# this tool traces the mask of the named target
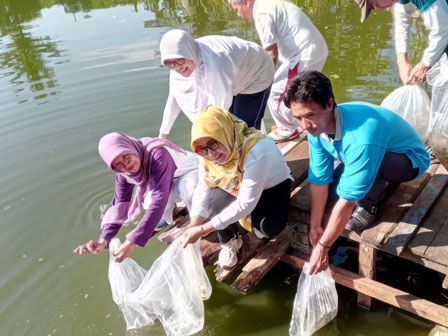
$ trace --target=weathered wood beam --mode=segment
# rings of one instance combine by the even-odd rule
[[[359,247],[359,252],[358,256],[359,260],[359,275],[360,275],[369,279],[374,279],[376,271],[376,264],[377,250],[374,248],[361,243]],[[371,297],[362,293],[358,292],[357,301],[358,306],[362,307],[362,308],[370,310],[372,301]]]
[[[423,219],[430,209],[431,207],[443,190],[448,182],[448,175],[445,168],[441,165],[440,165],[436,172],[422,191],[415,201],[413,205],[406,213],[393,232],[389,235],[383,249],[390,250],[395,254],[400,255],[406,247],[416,231]]]
[[[438,324],[448,327],[448,308],[441,306],[429,301],[422,299],[403,291],[399,290],[376,281],[334,266],[330,266],[331,273],[336,283],[355,290],[369,296],[394,306],[405,310]],[[301,269],[308,260],[307,256],[294,253],[293,255],[285,254],[280,260]]]
[[[220,268],[219,266],[216,267],[215,271],[216,281],[220,282],[224,281],[231,277],[234,272],[256,254],[261,246],[265,243],[264,241],[259,239],[252,233],[247,233],[249,234],[244,235],[243,240],[242,250],[238,258],[238,262],[234,267],[227,269]]]
[[[286,251],[289,245],[286,229],[280,233],[280,234],[273,238],[243,267],[242,272],[232,284],[232,287],[244,294],[249,293],[261,280],[278,261],[280,258]]]

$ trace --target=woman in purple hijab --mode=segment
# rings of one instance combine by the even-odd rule
[[[172,212],[177,201],[184,201],[190,209],[192,196],[197,182],[197,175],[198,159],[195,154],[184,150],[167,140],[147,137],[137,139],[120,132],[114,132],[103,136],[99,143],[98,149],[100,155],[110,170],[116,174],[114,195],[110,207],[105,214],[102,220],[101,227],[102,231],[98,240],[92,240],[85,244],[78,246],[73,252],[80,254],[87,253],[96,254],[102,252],[108,245],[112,238],[116,236],[122,225],[133,221],[140,215],[142,206],[146,211],[136,228],[128,235],[126,240],[115,254],[118,263],[131,255],[136,245],[143,247],[154,233],[157,224],[163,217],[169,224],[172,220]],[[136,190],[132,199],[134,186]]]

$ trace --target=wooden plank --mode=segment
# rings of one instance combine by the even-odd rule
[[[290,205],[291,205],[300,210],[306,213],[310,213],[311,209],[311,201],[309,191],[310,185],[308,181],[308,179],[301,184],[298,188],[300,187],[300,190],[297,190],[290,200]]]
[[[270,240],[243,268],[241,273],[236,280],[232,283],[232,287],[244,294],[249,293],[261,280],[264,276],[277,262],[286,251],[289,245],[286,230],[283,230],[280,234]]]
[[[260,247],[264,245],[265,241],[257,238],[254,233],[249,233],[243,236],[243,243],[240,255],[238,256],[238,260],[237,264],[233,267],[229,269],[225,269],[218,267],[215,270],[215,274],[217,282],[221,282],[226,280],[233,275],[235,271],[239,268],[257,253]]]
[[[436,173],[432,177],[415,201],[413,205],[406,213],[401,221],[394,230],[387,238],[386,244],[384,244],[384,248],[394,254],[399,255],[401,254],[414,234],[420,223],[444,188],[448,182],[448,176],[444,167],[440,165]]]
[[[388,200],[383,208],[376,221],[378,224],[362,232],[362,240],[368,244],[379,248],[385,241],[388,235],[393,232],[404,215],[411,207],[413,203],[421,191],[426,185],[437,169],[439,165],[431,165],[425,173],[417,179],[401,184]]]
[[[204,267],[215,263],[218,257],[219,253],[221,249],[221,246],[219,242],[217,231],[214,231],[201,239],[200,244],[200,249]]]
[[[375,279],[376,267],[376,262],[377,250],[374,248],[361,243],[359,247],[359,252],[358,256],[359,260],[359,275],[360,275],[369,279]],[[357,304],[361,307],[370,310],[372,299],[371,297],[362,293],[358,293],[357,300]]]
[[[285,159],[291,171],[292,177],[294,178],[294,182],[292,184],[292,189],[296,188],[307,176],[308,172],[309,160],[308,141],[303,141],[293,148],[285,157]]]
[[[300,134],[300,136],[296,139],[291,141],[278,144],[279,149],[280,149],[282,154],[285,156],[294,148],[305,139],[306,139],[307,135],[306,131]]]
[[[444,266],[448,267],[448,218],[440,228],[430,245],[427,248],[425,252],[424,258],[428,259]],[[445,212],[447,206],[445,203]]]
[[[434,240],[439,234],[443,235],[444,228],[446,225],[448,231],[448,212],[446,208],[448,204],[448,186],[443,192],[436,202],[418,230],[416,235],[410,242],[408,246],[409,250],[414,254],[420,256],[424,256],[427,250],[432,244]],[[446,238],[444,247],[448,246],[448,240]],[[439,247],[436,243],[435,248]],[[448,265],[448,259],[447,261],[447,267]]]
[[[394,306],[405,310],[436,323],[444,326],[448,326],[448,308],[441,306],[408,293],[391,287],[379,282],[331,265],[329,266],[333,277],[336,283],[355,290],[369,296]],[[298,254],[285,255],[280,259],[302,270],[304,263],[308,261],[308,257]]]

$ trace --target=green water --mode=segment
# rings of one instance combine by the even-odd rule
[[[71,253],[74,247],[98,236],[100,207],[111,200],[114,178],[98,156],[96,147],[100,137],[109,132],[119,130],[137,137],[157,136],[168,88],[168,69],[160,66],[158,46],[161,36],[172,27],[184,28],[196,36],[211,34],[235,35],[257,41],[257,35],[253,26],[238,19],[225,0],[164,0],[158,1],[94,0],[0,0],[0,154],[0,229],[0,335],[125,335],[125,324],[120,311],[112,300],[107,276],[108,254],[81,257]],[[332,77],[337,101],[362,100],[378,103],[399,84],[391,40],[391,16],[389,12],[375,12],[365,25],[359,24],[359,10],[349,1],[308,0],[299,3],[326,38],[331,54],[323,72]],[[232,290],[228,284],[213,284],[213,296],[206,303],[206,324],[202,335],[287,335],[297,281],[289,267],[278,265],[251,294],[245,297]],[[337,320],[321,331],[318,335],[426,335],[428,324],[381,304],[371,313],[356,309],[354,292],[339,287],[340,309]],[[141,265],[148,267],[165,247],[154,239],[143,249],[138,249],[134,256]],[[176,121],[169,139],[187,148],[190,124],[184,116]],[[413,32],[417,59],[424,46],[424,38],[420,28]],[[162,330],[158,326],[132,334],[143,335],[162,335]]]

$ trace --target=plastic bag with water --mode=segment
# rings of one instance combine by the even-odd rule
[[[426,138],[428,134],[430,115],[430,106],[431,102],[426,92],[417,84],[409,85],[403,86],[395,90],[386,97],[381,104],[381,106],[386,108],[401,116],[404,119],[414,128],[422,139]]]
[[[113,255],[120,245],[120,241],[115,238],[110,244],[109,279],[114,302],[118,305],[124,316],[128,330],[139,328],[154,324],[157,320],[161,322],[167,336],[187,336],[202,330],[204,323],[204,306],[203,301],[210,297],[212,289],[203,265],[198,242],[194,244],[190,244],[185,248],[181,247],[178,240],[174,241],[153,264],[148,272],[129,257],[121,263],[117,263]]]
[[[328,269],[317,274],[309,275],[309,263],[305,263],[304,267],[300,276],[294,302],[293,311],[289,332],[290,336],[309,336],[324,326],[336,317],[338,309],[338,298],[334,280],[331,275],[329,267]]]
[[[427,81],[432,87],[431,116],[429,139],[432,150],[444,167],[448,169],[448,58],[445,53],[440,59],[427,73]]]

